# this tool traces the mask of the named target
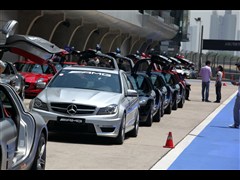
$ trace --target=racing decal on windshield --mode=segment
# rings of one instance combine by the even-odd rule
[[[100,76],[111,77],[112,75],[108,73],[99,72],[89,71],[71,71],[68,73],[73,73],[86,74],[99,75]]]

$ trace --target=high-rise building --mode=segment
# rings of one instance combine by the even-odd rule
[[[236,35],[237,38],[235,39],[239,41],[240,39],[240,30],[237,30],[237,37]],[[238,56],[240,56],[240,51],[236,51],[235,55]]]
[[[226,40],[236,40],[236,30],[237,20],[237,16],[236,14],[232,14],[232,10],[226,10],[224,16],[218,15],[217,11],[213,11],[212,16],[211,14],[210,29],[210,34],[209,38],[211,39]],[[234,52],[232,51],[224,51],[226,52],[233,55]]]
[[[210,31],[210,39],[214,39],[231,40],[235,40],[236,28],[237,20],[237,16],[236,14],[232,14],[232,10],[226,10],[224,15],[222,16],[219,15],[218,16],[217,11],[213,11],[212,16],[211,14]]]
[[[219,29],[220,22],[219,15],[218,15],[216,10],[214,10],[211,16],[210,23],[210,33],[209,38],[212,39],[219,39],[219,35],[220,33],[219,34],[220,27]]]
[[[236,22],[237,18],[235,14],[232,14],[232,10],[226,10],[224,15],[223,18],[222,26],[221,28],[223,29],[223,33],[221,39],[226,40],[235,40],[236,28]]]

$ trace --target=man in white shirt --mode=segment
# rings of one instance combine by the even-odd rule
[[[199,75],[201,76],[202,80],[202,101],[208,102],[212,102],[207,98],[209,98],[209,94],[210,80],[212,76],[212,73],[210,65],[211,63],[210,61],[206,61],[205,65],[206,63],[206,65],[200,69]]]
[[[232,81],[232,84],[236,86],[238,86],[238,91],[235,102],[233,110],[234,119],[234,123],[231,125],[229,125],[229,127],[234,128],[239,128],[240,120],[240,78],[239,76],[239,80],[238,82],[236,81]],[[240,72],[240,63],[238,63],[234,65],[238,66],[237,67]]]

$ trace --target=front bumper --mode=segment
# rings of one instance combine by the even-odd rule
[[[48,126],[48,130],[51,131],[72,132],[77,132],[87,134],[96,134],[97,136],[112,137],[117,137],[121,123],[122,119],[121,116],[117,115],[107,115],[75,116],[68,116],[61,114],[53,112],[45,111],[33,108],[33,112],[38,112],[44,119]]]

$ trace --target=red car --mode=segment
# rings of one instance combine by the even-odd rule
[[[16,68],[21,74],[24,77],[25,81],[25,96],[31,98],[37,96],[42,90],[42,88],[38,88],[37,85],[37,83],[41,82],[47,84],[51,79],[57,71],[56,67],[51,63],[48,63],[38,64],[30,60],[25,60],[23,61],[18,61],[14,63],[14,64]]]

